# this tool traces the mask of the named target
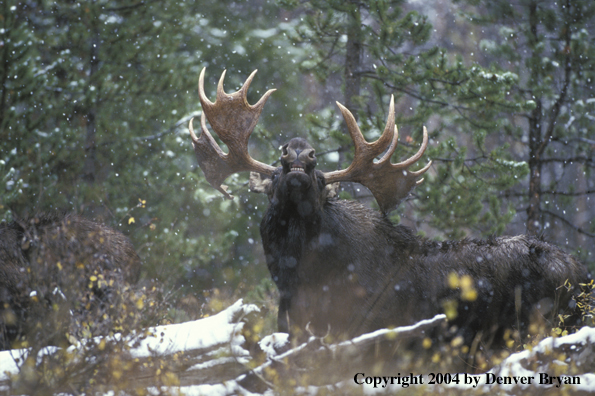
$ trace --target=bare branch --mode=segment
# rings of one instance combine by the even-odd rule
[[[542,191],[542,194],[558,195],[571,196],[580,196],[592,194],[595,194],[595,190],[590,190],[579,192],[570,192],[560,191],[550,190],[548,191]]]
[[[595,238],[595,233],[591,233],[582,228],[575,225],[565,218],[552,211],[542,209],[542,212],[560,220],[568,226],[580,233],[588,236],[592,238]]]
[[[541,143],[538,149],[539,158],[549,143],[553,138],[554,130],[561,108],[565,101],[570,83],[572,68],[571,57],[570,50],[566,54],[565,59],[564,80],[562,89],[557,99],[551,109],[548,126],[546,132],[545,138]],[[572,31],[567,21],[564,28],[564,36],[566,48],[570,48],[571,34]],[[566,15],[567,19],[571,15]]]
[[[199,116],[201,112],[196,112],[184,117],[179,120],[171,127],[166,130],[156,134],[147,136],[140,136],[131,138],[130,140],[137,141],[141,140],[146,141],[151,140],[155,140],[160,138],[171,133],[183,125],[187,125],[191,119]]]
[[[423,320],[415,324],[391,329],[382,329],[356,337],[350,340],[331,345],[325,344],[323,339],[316,337],[311,337],[307,342],[279,355],[272,357],[266,362],[249,373],[236,378],[237,383],[242,383],[248,377],[253,375],[260,379],[266,378],[272,374],[270,368],[274,368],[277,376],[281,371],[284,375],[307,378],[311,385],[318,381],[323,381],[327,383],[335,383],[341,380],[341,374],[351,371],[349,367],[355,368],[362,363],[361,359],[365,356],[363,352],[376,345],[387,343],[394,345],[405,339],[426,336],[427,331],[446,322],[446,315],[440,314],[429,319]],[[324,375],[320,376],[320,368],[324,368]],[[310,362],[314,364],[304,364]]]
[[[567,163],[577,162],[582,163],[595,163],[595,158],[584,156],[577,156],[575,157],[570,157],[566,158],[556,157],[540,159],[541,163],[552,162],[561,162],[566,164]]]

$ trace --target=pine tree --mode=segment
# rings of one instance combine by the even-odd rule
[[[476,8],[467,17],[481,27],[497,32],[497,38],[484,40],[480,45],[491,57],[493,68],[516,76],[517,81],[510,89],[500,106],[500,117],[506,117],[510,125],[515,126],[506,131],[512,140],[523,144],[517,155],[517,160],[527,161],[529,169],[529,181],[516,187],[511,195],[519,197],[518,212],[525,212],[526,232],[532,234],[544,234],[562,243],[569,244],[582,251],[584,260],[593,262],[593,252],[587,252],[595,239],[595,211],[592,203],[595,190],[595,181],[593,177],[595,148],[595,132],[592,127],[592,113],[595,108],[595,48],[592,37],[595,18],[595,3],[588,1],[538,1],[528,0],[515,3],[503,1],[472,1]]]
[[[457,19],[459,31],[470,34],[478,48],[468,49],[451,44],[450,49],[432,46],[449,40],[431,36],[432,28],[426,18],[399,1],[341,2],[322,1],[300,2],[302,22],[295,31],[294,42],[315,47],[313,55],[301,63],[303,71],[315,73],[328,90],[339,78],[344,88],[344,100],[360,117],[360,124],[371,140],[381,130],[389,94],[396,94],[399,126],[414,125],[416,130],[400,142],[403,147],[420,141],[421,124],[431,122],[431,145],[427,152],[434,165],[424,184],[413,194],[419,198],[405,216],[429,223],[433,229],[417,224],[430,234],[460,237],[468,233],[488,235],[509,232],[546,233],[554,240],[577,248],[587,240],[565,237],[567,227],[585,237],[592,239],[594,227],[592,205],[593,136],[588,126],[592,102],[593,55],[589,39],[593,21],[593,6],[587,2],[553,2],[523,1],[519,3],[470,1],[475,6],[465,19]],[[340,141],[339,152],[349,152],[349,141],[335,124],[320,117],[311,117],[314,132],[323,130]],[[566,183],[567,179],[560,174],[576,174],[576,183]],[[470,5],[456,5],[459,11],[469,11]],[[402,149],[394,158],[407,156]]]
[[[450,60],[450,56],[445,50],[430,46],[432,28],[425,17],[414,10],[406,11],[402,1],[377,1],[364,4],[356,2],[311,1],[302,4],[306,16],[296,32],[295,41],[316,48],[315,56],[302,62],[302,68],[317,75],[320,81],[334,82],[333,75],[341,74],[345,96],[344,100],[359,117],[363,132],[372,140],[383,130],[389,96],[394,93],[397,104],[397,123],[403,131],[413,124],[414,130],[408,134],[401,133],[400,147],[392,161],[396,162],[415,151],[421,141],[421,125],[431,119],[441,121],[437,128],[430,130],[432,141],[427,157],[432,158],[435,164],[433,174],[416,192],[420,199],[412,211],[424,213],[432,226],[448,237],[461,237],[468,229],[476,229],[481,233],[487,234],[502,231],[513,215],[513,210],[496,197],[495,192],[513,186],[526,172],[526,168],[509,161],[509,156],[503,148],[486,149],[484,142],[491,124],[486,123],[479,126],[461,110],[467,111],[471,100],[477,98],[469,95],[473,88],[484,82],[483,69],[467,67],[461,59]],[[502,94],[515,79],[506,74],[483,93],[480,100],[484,97],[501,101]],[[350,152],[350,139],[335,128],[331,122],[321,122],[317,119],[314,125],[330,130],[329,134],[340,141],[339,153]],[[458,141],[453,137],[468,131],[472,126],[474,130],[466,140]],[[494,113],[479,102],[476,107]],[[418,216],[406,214],[410,221]],[[447,206],[448,210],[436,210]],[[468,151],[466,144],[472,145]]]
[[[48,1],[18,2],[0,2],[0,46],[2,90],[0,130],[1,216],[6,219],[57,209],[77,212],[115,226],[130,235],[143,260],[143,276],[161,280],[167,289],[176,288],[202,297],[203,288],[223,287],[232,291],[242,284],[245,288],[269,278],[260,256],[258,223],[265,198],[247,192],[247,174],[229,180],[237,199],[228,202],[209,186],[198,169],[187,126],[191,117],[201,114],[196,87],[200,70],[208,65],[205,88],[212,99],[221,71],[227,68],[226,91],[235,91],[254,68],[260,70],[248,96],[252,102],[266,89],[284,86],[269,103],[251,142],[251,150],[260,160],[273,162],[281,136],[270,131],[287,130],[298,118],[298,107],[285,107],[297,92],[297,77],[291,77],[294,67],[286,60],[291,47],[283,32],[290,27],[276,22],[279,9],[274,5],[229,1],[146,2],[105,0],[92,2]]]

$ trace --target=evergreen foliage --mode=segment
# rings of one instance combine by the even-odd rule
[[[412,131],[399,139],[406,152],[416,148],[421,139],[421,124],[429,124],[432,140],[426,156],[434,161],[433,171],[413,195],[419,198],[407,211],[406,217],[416,221],[423,231],[439,237],[458,238],[466,235],[516,233],[545,234],[550,240],[570,246],[585,261],[593,263],[593,255],[584,246],[592,245],[595,214],[591,208],[593,192],[593,131],[588,127],[593,93],[593,57],[589,32],[593,25],[593,6],[588,2],[552,2],[524,1],[514,6],[509,2],[469,2],[457,5],[458,32],[451,32],[450,40],[457,40],[461,31],[471,36],[474,48],[464,50],[441,47],[445,40],[434,37],[427,18],[398,1],[353,2],[311,1],[299,3],[307,16],[294,32],[294,42],[312,46],[317,50],[301,63],[303,71],[312,72],[327,86],[343,80],[344,103],[359,114],[360,124],[369,140],[376,138],[383,125],[389,94],[397,95],[398,124],[405,130],[412,124]],[[349,138],[335,125],[314,120],[312,128],[332,128],[330,135],[341,140],[340,152],[349,151]],[[395,155],[395,162],[407,155],[402,150]]]
[[[228,202],[206,182],[197,164],[186,125],[201,113],[196,87],[199,71],[206,66],[205,92],[213,101],[219,75],[226,68],[225,91],[236,91],[254,68],[259,70],[247,96],[252,104],[268,89],[278,88],[269,100],[249,144],[252,157],[277,165],[279,146],[294,136],[305,137],[316,149],[320,169],[346,168],[354,151],[334,102],[338,100],[353,112],[368,142],[376,139],[384,128],[390,95],[395,95],[398,125],[401,132],[393,163],[410,156],[420,146],[423,124],[428,126],[431,144],[419,163],[434,162],[423,183],[391,217],[435,239],[526,233],[541,234],[595,269],[595,127],[595,3],[591,0],[458,0],[437,2],[314,0],[159,1],[113,0],[80,1],[0,0],[0,219],[7,222],[44,212],[62,209],[104,222],[129,236],[143,261],[140,287],[119,290],[108,321],[81,325],[71,332],[71,342],[89,341],[82,357],[63,351],[36,362],[31,358],[21,363],[23,376],[13,385],[25,393],[42,385],[50,392],[73,373],[87,375],[86,358],[101,356],[83,391],[105,391],[122,379],[109,376],[127,371],[120,358],[129,348],[116,338],[109,346],[120,353],[107,354],[92,325],[107,334],[145,326],[152,318],[167,323],[212,315],[241,296],[272,311],[251,335],[275,331],[276,291],[265,265],[258,228],[268,199],[248,192],[248,175],[235,175],[226,180],[236,198]],[[77,290],[103,279],[95,272],[70,282],[72,298],[80,309],[87,300],[77,298]],[[372,200],[358,186],[344,185],[342,198]],[[49,342],[41,328],[39,339],[27,341],[37,351]],[[69,305],[56,310],[56,323],[71,314]],[[63,372],[49,370],[53,363],[63,366]],[[154,372],[161,372],[161,362],[155,362]]]
[[[285,138],[267,131],[288,130],[301,106],[286,107],[285,103],[298,98],[294,67],[287,61],[289,44],[282,34],[287,27],[267,23],[280,11],[274,6],[260,5],[258,16],[247,16],[255,7],[247,2],[141,2],[123,1],[73,2],[14,2],[0,2],[2,30],[2,78],[0,144],[2,179],[0,203],[4,220],[55,209],[73,211],[115,226],[130,236],[143,260],[143,277],[162,281],[168,290],[183,288],[182,293],[174,293],[174,299],[190,292],[200,299],[210,289],[221,288],[228,293],[244,294],[247,289],[241,285],[253,285],[269,275],[259,262],[260,252],[258,230],[259,215],[264,205],[263,198],[246,192],[246,175],[234,178],[238,200],[225,202],[203,179],[197,167],[187,127],[190,117],[200,114],[196,86],[199,69],[209,65],[209,95],[213,97],[217,79],[224,68],[230,69],[226,90],[235,90],[249,72],[259,67],[262,78],[255,82],[250,94],[276,86],[282,86],[261,122],[262,139],[253,139],[254,155],[272,162],[271,148],[276,149]]]
[[[584,261],[593,263],[593,252],[588,251],[595,238],[595,214],[593,210],[593,179],[595,140],[591,114],[594,94],[595,50],[592,37],[595,18],[595,4],[587,1],[529,1],[519,3],[471,1],[474,6],[466,15],[469,20],[491,34],[481,40],[480,46],[496,75],[513,74],[517,80],[495,106],[495,116],[503,120],[503,131],[512,144],[522,143],[518,150],[513,150],[515,160],[525,162],[529,168],[529,177],[511,191],[511,196],[516,198],[517,211],[522,210],[527,232],[533,234],[544,233],[551,238],[576,249]]]
[[[393,161],[397,162],[418,149],[424,123],[431,134],[430,148],[419,162],[434,161],[424,183],[393,217],[437,239],[508,233],[543,233],[553,242],[580,254],[583,262],[594,263],[592,248],[595,232],[593,160],[595,141],[593,126],[593,12],[592,2],[522,1],[513,5],[504,1],[460,1],[451,7],[457,26],[455,32],[430,24],[429,9],[402,1],[377,0],[368,2],[324,0],[267,2],[263,1],[126,1],[106,0],[87,2],[0,1],[0,179],[0,216],[5,220],[54,209],[67,209],[107,223],[129,235],[143,260],[143,278],[160,281],[176,306],[207,303],[195,312],[171,310],[171,320],[204,315],[222,308],[231,297],[247,296],[274,309],[274,289],[264,264],[258,229],[267,198],[247,192],[247,175],[235,175],[227,181],[237,199],[227,202],[205,180],[197,166],[187,130],[189,119],[200,114],[196,84],[199,70],[208,65],[205,87],[212,100],[220,73],[227,68],[226,91],[235,91],[253,69],[260,69],[247,95],[253,104],[267,89],[278,88],[267,104],[250,142],[251,156],[274,165],[280,145],[295,136],[307,137],[316,150],[321,169],[346,168],[353,150],[333,101],[338,99],[354,112],[368,141],[376,139],[384,127],[390,94],[395,95],[401,137]],[[362,196],[357,187],[346,186],[342,196]],[[460,36],[472,34],[473,49],[465,48]]]

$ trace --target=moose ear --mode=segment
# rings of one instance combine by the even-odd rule
[[[333,198],[337,197],[340,190],[340,182],[336,182],[325,186],[324,194],[326,199]]]
[[[249,188],[251,192],[260,193],[264,193],[270,195],[272,183],[272,179],[257,172],[250,172],[249,184]]]

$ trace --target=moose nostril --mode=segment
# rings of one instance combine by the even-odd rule
[[[314,159],[315,157],[315,150],[311,150],[308,155],[310,157],[308,158]]]

